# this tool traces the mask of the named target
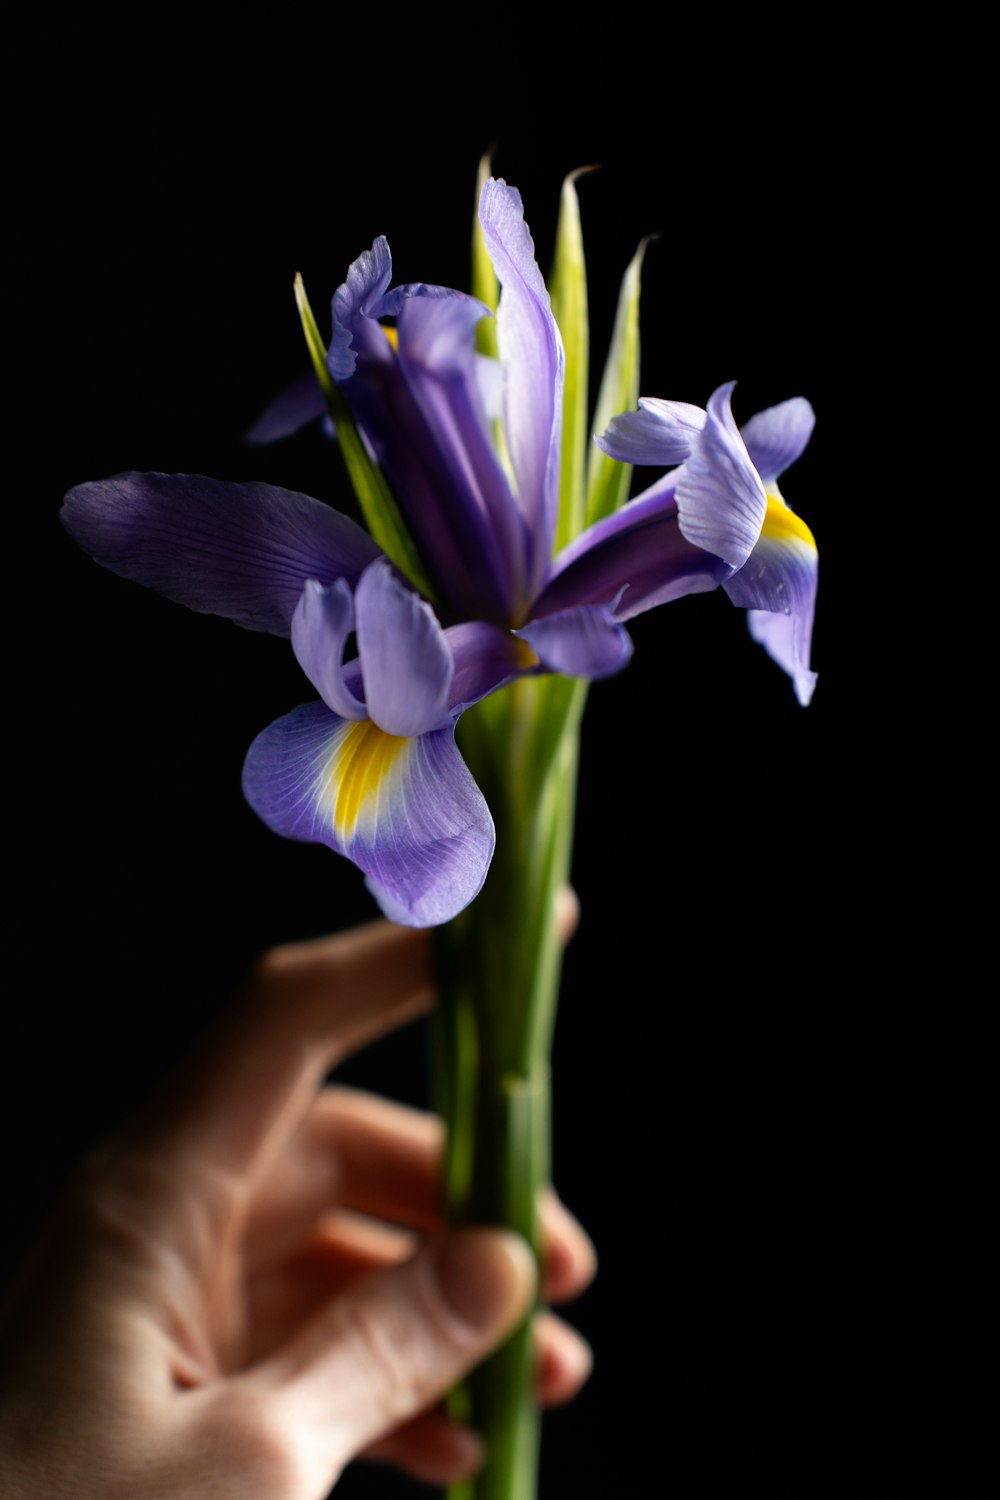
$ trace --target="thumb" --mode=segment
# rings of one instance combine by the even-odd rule
[[[325,1484],[360,1452],[441,1398],[453,1384],[483,1359],[526,1314],[536,1286],[536,1264],[526,1242],[509,1231],[476,1228],[448,1232],[405,1263],[360,1277],[334,1298],[287,1346],[254,1373],[271,1388],[292,1430],[290,1436],[306,1466]]]

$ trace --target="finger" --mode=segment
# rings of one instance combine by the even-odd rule
[[[283,1262],[249,1276],[246,1283],[247,1314],[244,1341],[240,1349],[233,1349],[225,1363],[229,1370],[258,1363],[287,1341],[325,1304],[360,1275],[410,1259],[420,1246],[418,1235],[342,1210],[326,1215],[309,1240]],[[539,1401],[544,1405],[560,1404],[569,1399],[586,1379],[592,1364],[590,1349],[583,1338],[553,1313],[536,1314],[537,1374],[536,1384]]]
[[[433,1404],[491,1350],[525,1314],[535,1287],[534,1261],[521,1238],[501,1230],[475,1229],[448,1233],[403,1264],[362,1277],[333,1299],[288,1345],[245,1377],[269,1390],[281,1408],[301,1449],[314,1455],[330,1473]]]
[[[549,1187],[544,1192],[541,1205],[544,1271],[544,1292],[547,1300],[560,1305],[580,1295],[595,1277],[598,1265],[595,1247],[580,1223],[565,1206],[553,1188]]]
[[[472,1476],[481,1467],[485,1454],[483,1441],[470,1429],[452,1421],[440,1407],[414,1419],[367,1450],[364,1457],[391,1464],[403,1470],[413,1478],[427,1485],[445,1486],[457,1483]]]
[[[537,1356],[536,1373],[536,1391],[540,1404],[549,1407],[563,1404],[575,1397],[590,1375],[593,1365],[593,1354],[589,1344],[578,1332],[556,1315],[542,1312],[535,1319],[535,1332]]]
[[[556,894],[555,905],[556,924],[560,939],[564,945],[569,943],[578,927],[580,918],[580,904],[576,891],[568,885],[561,888]]]
[[[366,1456],[394,1464],[424,1483],[442,1485],[455,1483],[472,1475],[481,1465],[483,1454],[482,1443],[475,1433],[451,1420],[442,1408],[435,1408],[401,1427],[367,1451]],[[590,1347],[578,1333],[553,1314],[539,1314],[535,1320],[536,1362],[536,1396],[541,1406],[550,1407],[566,1403],[577,1395],[591,1372],[594,1361]]]
[[[247,1233],[247,1260],[254,1269],[285,1256],[309,1234],[319,1218],[335,1203],[369,1216],[426,1232],[441,1227],[441,1164],[444,1131],[436,1116],[340,1086],[323,1090],[292,1139],[275,1160],[257,1194]],[[579,1295],[592,1280],[598,1263],[592,1241],[552,1189],[546,1190],[541,1203],[543,1292],[546,1299],[559,1304]]]
[[[440,1166],[443,1150],[443,1129],[436,1116],[339,1085],[322,1090],[288,1143],[281,1150],[258,1187],[246,1233],[248,1264],[257,1266],[284,1255],[306,1236],[319,1217],[336,1204],[378,1218],[426,1231],[440,1227]]]
[[[274,949],[261,960],[243,992],[226,1011],[131,1134],[131,1141],[154,1146],[167,1178],[172,1172],[239,1176],[261,1171],[307,1109],[327,1070],[350,1053],[429,1008],[432,993],[426,933],[378,921],[336,936]]]

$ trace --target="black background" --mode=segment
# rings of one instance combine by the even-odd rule
[[[306,367],[291,289],[298,270],[321,312],[354,256],[385,232],[398,279],[465,285],[475,170],[482,150],[522,193],[543,268],[549,263],[561,177],[578,165],[600,164],[579,186],[587,247],[595,366],[609,334],[618,280],[640,237],[653,233],[643,286],[643,393],[703,402],[718,383],[736,377],[736,419],[797,393],[814,401],[816,436],[783,487],[817,534],[822,562],[814,657],[821,683],[805,711],[721,594],[688,599],[634,621],[635,659],[624,676],[595,688],[587,711],[574,879],[585,917],[568,959],[554,1058],[556,1182],[599,1244],[601,1275],[572,1315],[596,1347],[596,1371],[582,1398],[546,1420],[542,1495],[852,1497],[985,1494],[985,1072],[979,991],[932,977],[940,939],[927,898],[926,829],[940,812],[909,784],[915,737],[891,664],[899,645],[879,581],[896,544],[865,470],[882,391],[893,379],[896,158],[910,121],[878,104],[880,60],[838,31],[811,45],[745,19],[672,24],[667,45],[630,11],[552,51],[514,12],[459,32],[413,15],[391,27],[359,14],[333,23],[309,8],[211,43],[194,17],[128,26],[100,11],[24,41],[7,65],[10,359],[19,389],[7,441],[12,555],[7,677],[13,728],[12,827],[25,817],[28,838],[9,846],[20,897],[9,940],[25,969],[4,1010],[4,1260],[12,1269],[54,1190],[84,1150],[126,1115],[215,1010],[253,954],[272,943],[339,928],[375,914],[358,873],[325,850],[276,840],[241,802],[238,769],[256,731],[309,695],[286,644],[181,609],[97,569],[60,531],[57,506],[70,485],[132,467],[264,479],[351,507],[336,453],[315,431],[266,451],[241,440],[260,408]],[[424,1037],[413,1027],[344,1070],[354,1082],[423,1102]],[[407,1495],[407,1481],[359,1468],[338,1495]]]

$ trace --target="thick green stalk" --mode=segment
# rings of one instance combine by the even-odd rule
[[[539,1253],[538,1200],[550,1176],[549,1058],[559,984],[561,949],[555,923],[556,896],[568,877],[574,809],[579,720],[587,686],[551,677],[522,681],[465,717],[462,748],[491,805],[497,827],[497,849],[485,887],[472,906],[439,934],[441,997],[438,1020],[438,1096],[448,1129],[447,1192],[451,1220],[513,1227]],[[536,1500],[539,1420],[532,1394],[532,1338],[529,1318],[455,1397],[455,1410],[484,1437],[489,1458],[477,1479],[450,1491],[450,1500]]]

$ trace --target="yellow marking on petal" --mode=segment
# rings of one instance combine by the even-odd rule
[[[772,493],[768,493],[766,512],[761,533],[762,537],[774,542],[787,544],[793,542],[803,543],[816,552],[816,543],[811,531],[801,518],[787,506],[783,500]]]
[[[398,352],[398,332],[396,327],[392,326],[384,326],[380,325],[390,345],[394,351]]]
[[[337,839],[346,846],[353,837],[362,814],[376,799],[380,786],[409,742],[408,737],[391,735],[383,731],[370,720],[351,723],[340,739],[325,770],[321,799],[327,808],[332,810],[332,820]]]

